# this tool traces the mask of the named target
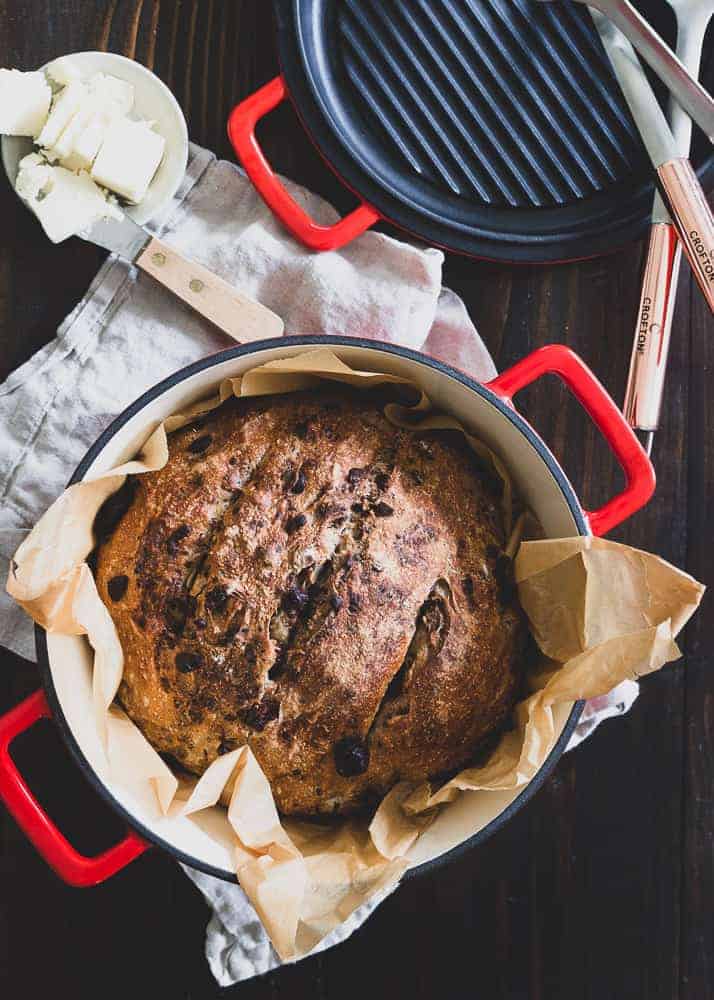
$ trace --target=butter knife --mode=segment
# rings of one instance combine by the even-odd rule
[[[244,343],[283,335],[283,321],[270,309],[242,294],[224,280],[202,266],[183,256],[125,215],[122,220],[103,220],[96,223],[81,237],[118,255],[149,275],[201,315],[237,341]]]

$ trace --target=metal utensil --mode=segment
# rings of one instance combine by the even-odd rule
[[[151,71],[130,59],[110,52],[72,52],[67,58],[84,75],[106,73],[131,83],[134,89],[136,114],[156,123],[166,142],[164,157],[150,186],[147,196],[140,205],[125,207],[122,221],[101,222],[82,237],[118,254],[150,275],[190,306],[233,338],[245,342],[282,335],[283,321],[269,309],[243,295],[216,275],[181,255],[139,225],[159,215],[174,195],[185,173],[188,147],[186,122],[178,103],[164,83]],[[20,160],[33,149],[32,139],[3,136],[0,142],[2,161],[11,184],[15,186]],[[41,68],[51,70],[52,63]]]
[[[653,205],[652,222],[643,276],[642,290],[623,410],[631,426],[642,433],[646,449],[650,454],[654,435],[659,423],[681,257],[681,249],[675,227],[661,196],[658,192]],[[675,12],[677,23],[677,55],[693,75],[698,75],[706,31],[714,12],[714,0],[667,0]],[[688,155],[691,143],[692,121],[675,100],[670,99],[669,118],[677,147],[680,155]]]
[[[243,343],[282,335],[284,326],[281,318],[265,306],[244,295],[217,275],[173,249],[125,214],[120,221],[108,220],[99,221],[87,231],[79,234],[81,238],[111,251],[149,275],[201,315],[234,339]]]
[[[574,2],[587,4],[592,10],[596,10],[609,19],[628,39],[663,82],[680,105],[705,133],[714,144],[714,100],[628,0],[574,0]],[[552,0],[541,0],[541,2],[552,2]]]
[[[242,343],[283,335],[283,321],[267,307],[243,295],[222,279],[202,266],[182,255],[125,216],[121,221],[106,220],[96,223],[83,238],[115,253],[152,277],[187,304],[230,336]]]
[[[593,10],[592,15],[604,46],[657,174],[659,186],[675,223],[680,241],[702,292],[710,308],[714,313],[714,217],[695,174],[688,159],[680,155],[672,132],[631,44],[612,22],[597,10]]]

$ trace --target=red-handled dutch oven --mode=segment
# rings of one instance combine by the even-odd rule
[[[585,364],[567,348],[553,345],[539,349],[484,386],[451,367],[407,349],[369,341],[337,337],[293,337],[233,348],[185,368],[148,391],[117,418],[91,448],[71,479],[72,484],[114,467],[135,454],[157,422],[214,391],[220,380],[311,346],[329,346],[347,364],[357,369],[390,372],[420,384],[438,408],[450,412],[505,460],[520,495],[538,517],[548,538],[606,533],[646,503],[655,489],[653,467],[615,404]],[[121,786],[108,769],[93,721],[90,648],[83,637],[49,634],[38,627],[35,636],[43,687],[0,720],[0,798],[49,865],[70,885],[87,886],[106,880],[155,843],[190,866],[234,882],[232,834],[223,809],[213,807],[190,818],[161,815],[152,789]],[[96,790],[126,821],[130,831],[122,842],[96,857],[84,857],[75,850],[44,812],[12,760],[9,749],[16,736],[46,716],[53,718],[79,767]],[[531,426],[513,409],[512,396],[547,372],[558,375],[584,407],[608,443],[625,474],[625,488],[596,511],[585,511],[555,457]],[[410,852],[411,875],[484,840],[510,818],[544,781],[565,748],[581,713],[580,702],[555,709],[558,739],[543,766],[527,787],[515,791],[463,796],[446,808]]]

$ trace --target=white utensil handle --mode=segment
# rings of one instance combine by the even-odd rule
[[[135,260],[136,265],[176,295],[183,301],[238,342],[244,343],[283,335],[283,321],[268,308],[242,294],[222,279],[202,266],[182,256],[160,240],[152,237]]]
[[[590,0],[593,6],[609,17],[630,41],[663,82],[676,100],[692,119],[696,122],[714,144],[714,99],[694,77],[628,0]]]

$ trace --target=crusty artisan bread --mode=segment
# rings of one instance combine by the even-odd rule
[[[383,415],[384,398],[341,387],[232,401],[170,436],[170,460],[160,472],[132,478],[98,515],[97,585],[117,627],[126,660],[118,699],[152,744],[200,775],[218,755],[248,743],[270,781],[278,807],[284,814],[350,813],[373,804],[399,779],[441,778],[464,766],[509,717],[519,683],[525,628],[509,579],[496,489],[458,432],[415,433],[394,427]]]

